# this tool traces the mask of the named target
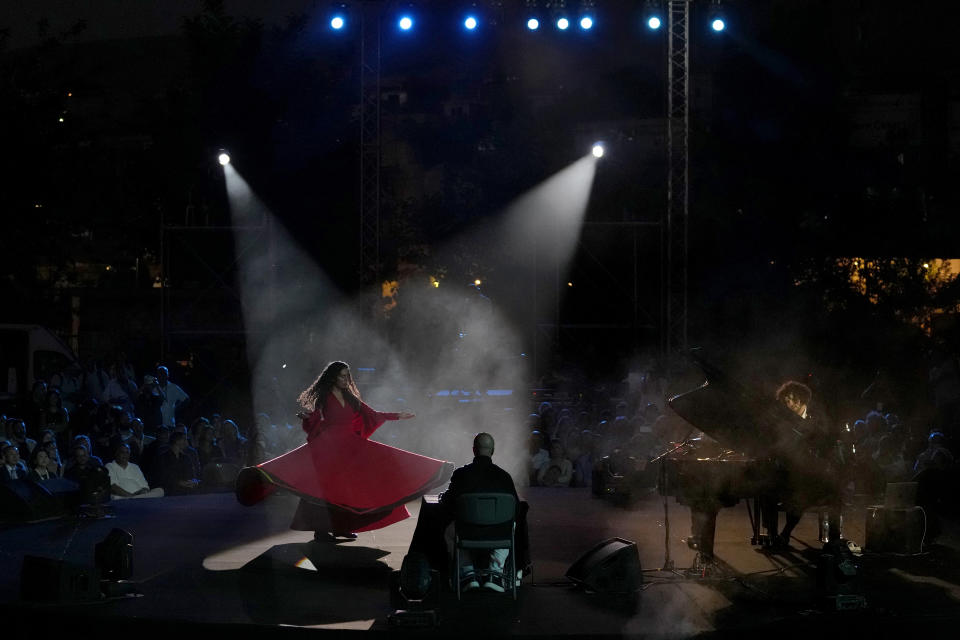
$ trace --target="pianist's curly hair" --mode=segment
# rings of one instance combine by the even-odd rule
[[[779,387],[776,392],[776,399],[782,403],[787,396],[796,396],[803,404],[808,404],[812,396],[812,391],[806,384],[791,380],[786,382]]]

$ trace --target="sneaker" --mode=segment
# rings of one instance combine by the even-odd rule
[[[516,579],[515,584],[518,588],[521,584],[523,577],[523,571],[519,569],[516,573]]]
[[[481,586],[477,579],[475,575],[467,578],[461,581],[461,592],[465,592],[477,589]]]
[[[502,576],[493,574],[492,574],[487,577],[486,582],[482,585],[484,589],[486,589],[502,593],[505,591]]]

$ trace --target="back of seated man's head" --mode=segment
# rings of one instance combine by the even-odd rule
[[[494,438],[488,433],[481,432],[475,436],[473,444],[473,451],[475,456],[481,456],[492,457],[494,450]]]

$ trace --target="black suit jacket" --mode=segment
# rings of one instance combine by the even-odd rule
[[[28,471],[22,461],[17,464],[17,479],[24,480],[28,478]],[[5,463],[0,462],[0,481],[11,481],[13,480],[8,471]]]
[[[509,473],[494,464],[490,456],[476,456],[473,462],[457,469],[453,472],[448,489],[440,496],[440,504],[449,516],[453,517],[457,498],[463,494],[488,492],[495,493],[511,493],[516,499],[517,493],[513,480]]]

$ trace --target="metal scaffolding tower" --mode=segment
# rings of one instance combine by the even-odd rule
[[[668,183],[664,230],[666,234],[666,267],[664,271],[662,352],[665,359],[670,360],[674,354],[687,348],[687,299],[688,263],[689,161],[688,157],[689,125],[689,13],[692,0],[668,0]]]
[[[365,283],[378,282],[380,273],[380,197],[381,193],[380,174],[381,147],[380,138],[380,73],[381,3],[376,1],[366,1],[361,4],[360,99],[360,267],[361,280]]]

